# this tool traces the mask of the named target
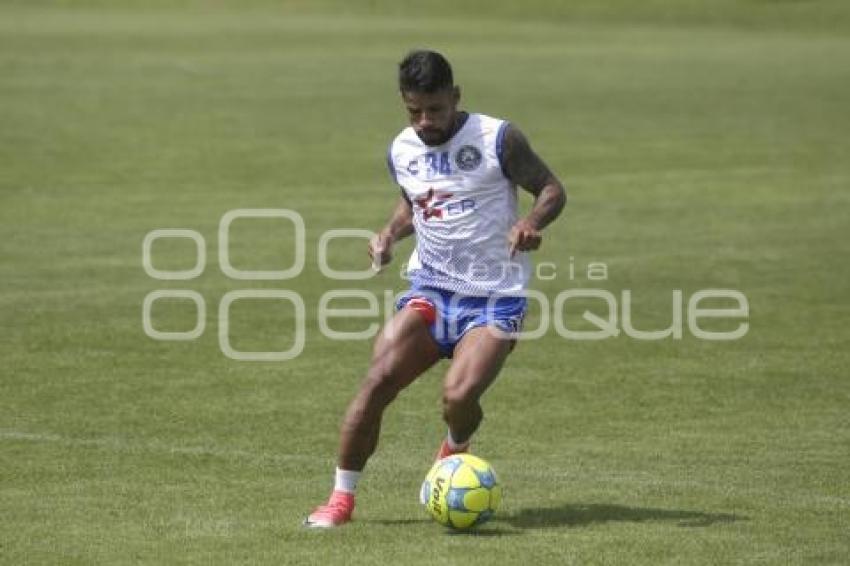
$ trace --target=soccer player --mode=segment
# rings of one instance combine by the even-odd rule
[[[334,527],[352,520],[357,480],[377,445],[383,412],[399,392],[443,357],[452,359],[443,383],[443,417],[449,429],[436,458],[467,451],[484,414],[478,400],[498,374],[510,351],[526,310],[526,300],[522,295],[530,274],[527,252],[539,248],[542,229],[557,217],[567,200],[562,184],[534,151],[518,128],[504,120],[458,110],[461,90],[454,83],[451,66],[441,54],[425,50],[410,52],[399,65],[399,88],[411,124],[392,141],[388,155],[389,171],[402,192],[390,220],[368,245],[374,266],[389,264],[394,242],[415,233],[416,247],[407,266],[411,289],[397,302],[397,312],[376,339],[369,369],[343,420],[334,489],[328,502],[314,510],[304,521],[308,527]],[[517,185],[534,195],[534,204],[528,216],[517,218]]]

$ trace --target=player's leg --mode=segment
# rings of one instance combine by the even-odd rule
[[[377,445],[381,420],[385,408],[405,388],[440,359],[440,352],[428,329],[428,325],[422,315],[410,308],[402,308],[379,335],[375,343],[370,367],[357,395],[350,403],[342,424],[338,464],[341,469],[361,471]]]
[[[477,429],[483,417],[483,413],[479,399],[496,378],[513,346],[513,339],[506,333],[492,326],[480,326],[470,330],[461,339],[455,349],[452,363],[444,379],[443,394],[443,415],[449,429],[449,436],[441,448],[439,456],[465,451],[472,435]]]
[[[400,310],[376,338],[369,370],[357,394],[350,404],[343,420],[334,490],[328,503],[316,509],[305,521],[305,525],[317,527],[332,527],[349,521],[354,508],[354,492],[359,475],[377,445],[383,412],[400,391],[440,359],[440,352],[436,343],[429,333],[428,324],[422,314],[411,308],[407,307]]]

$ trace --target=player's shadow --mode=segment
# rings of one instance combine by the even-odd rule
[[[525,508],[506,516],[500,517],[501,521],[519,529],[527,529],[557,527],[584,526],[598,523],[619,522],[649,522],[653,521],[674,522],[681,527],[703,527],[719,523],[727,523],[748,519],[747,517],[728,513],[709,513],[697,511],[635,507],[613,504],[592,504],[575,503],[552,507]]]

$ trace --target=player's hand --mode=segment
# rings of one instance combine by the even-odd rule
[[[392,255],[391,251],[393,243],[393,239],[392,235],[386,232],[380,232],[371,239],[369,245],[369,255],[372,261],[372,266],[374,270],[379,271],[392,260]]]
[[[517,251],[529,251],[538,249],[542,240],[542,233],[537,229],[526,219],[520,219],[512,228],[509,235],[510,251],[510,256],[512,259]]]

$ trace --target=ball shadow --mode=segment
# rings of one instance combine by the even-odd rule
[[[505,521],[494,520],[482,526],[467,530],[455,530],[448,527],[442,527],[445,535],[449,536],[490,537],[498,537],[522,534],[522,531],[510,526],[499,525]],[[431,519],[427,518],[381,519],[364,519],[359,521],[371,524],[385,526],[408,526],[429,524],[437,529],[442,528]]]

